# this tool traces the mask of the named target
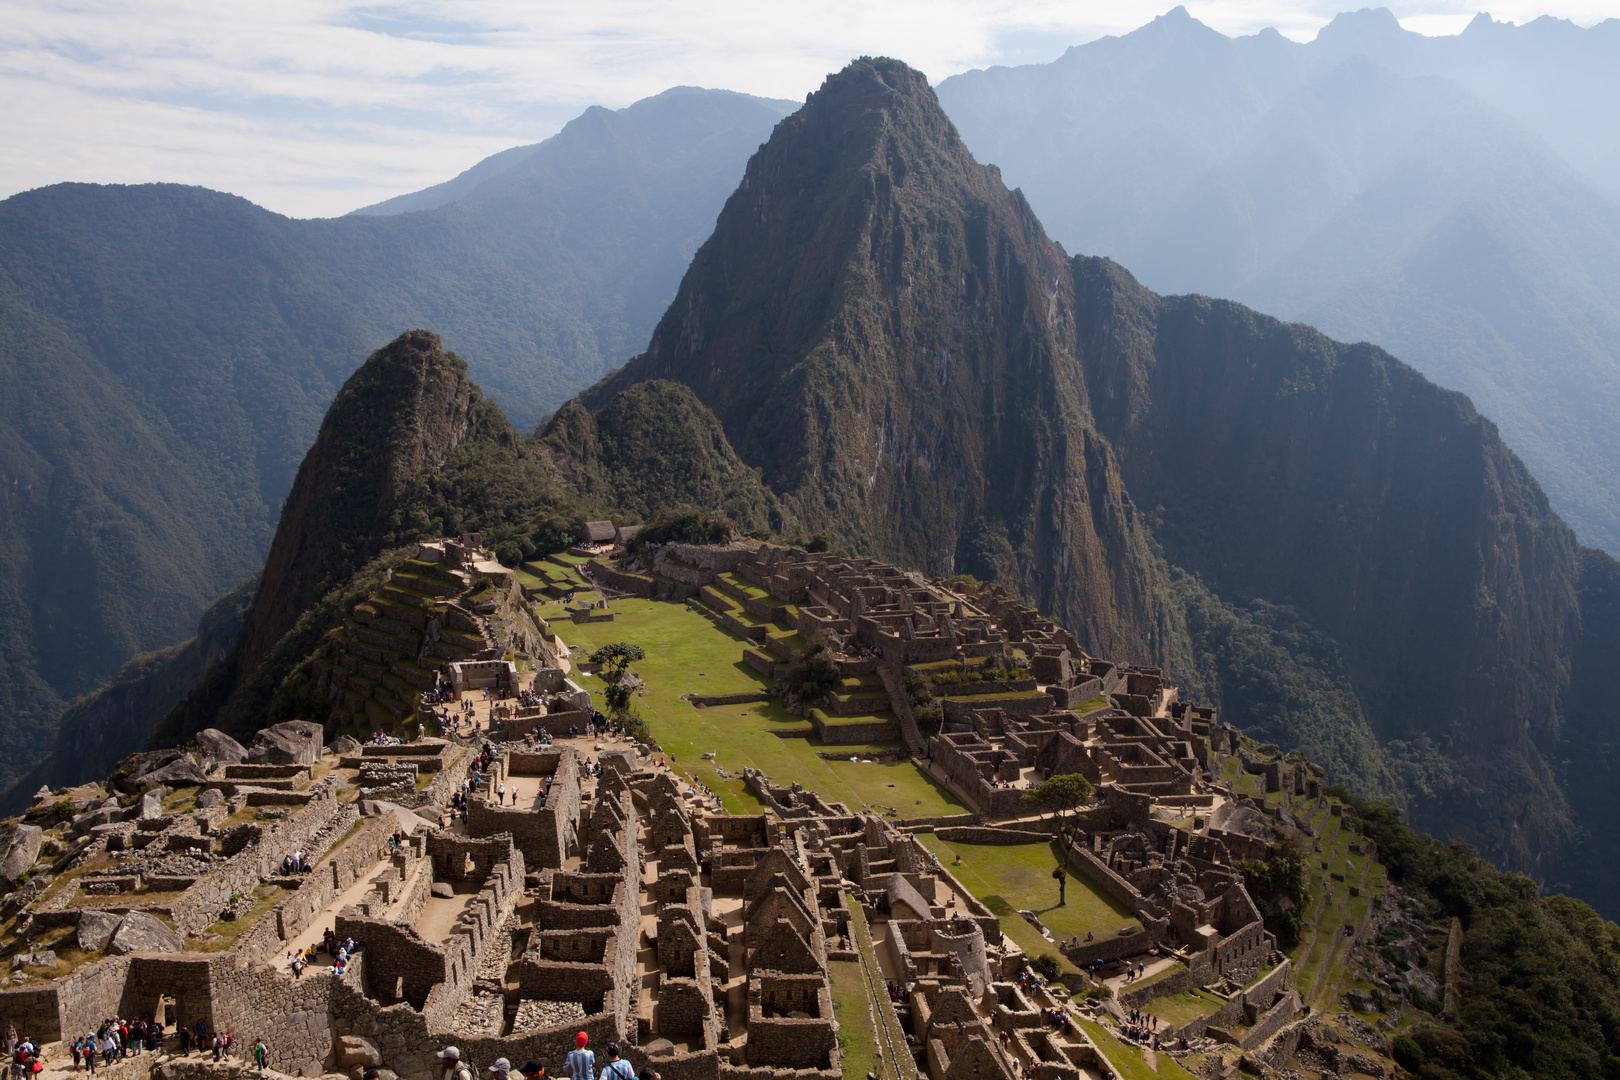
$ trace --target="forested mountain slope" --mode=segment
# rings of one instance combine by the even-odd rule
[[[24,772],[51,744],[55,721],[67,699],[93,690],[131,656],[187,638],[206,606],[255,572],[267,551],[283,497],[332,397],[361,356],[408,327],[432,327],[478,360],[478,375],[525,429],[643,342],[747,159],[787,107],[784,103],[682,87],[615,113],[595,108],[488,180],[416,213],[296,222],[221,193],[188,187],[57,185],[0,201],[0,368],[9,391],[0,402],[0,484],[7,500],[0,582],[0,731],[14,751],[0,766],[0,781]]]
[[[1616,139],[1620,20],[1584,30],[1548,19],[1517,29],[1482,17],[1456,38],[1428,38],[1401,30],[1386,10],[1340,16],[1310,44],[1293,43],[1272,32],[1230,40],[1177,9],[1135,32],[1078,46],[1051,64],[973,72],[944,80],[939,97],[977,157],[997,163],[1069,250],[1114,257],[1156,290],[1224,295],[1348,340],[1369,340],[1389,349],[1439,383],[1465,392],[1493,419],[1585,541],[1620,551],[1620,426],[1620,139]]]

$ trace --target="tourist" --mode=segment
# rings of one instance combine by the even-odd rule
[[[109,1028],[104,1034],[101,1041],[102,1065],[109,1067],[114,1057],[118,1052],[118,1048],[113,1031]]]
[[[267,1066],[267,1046],[262,1038],[256,1041],[252,1052],[256,1065],[260,1070],[264,1070]]]
[[[501,1057],[485,1070],[491,1073],[495,1078],[495,1080],[507,1080],[511,1071],[511,1066],[509,1061],[506,1057]]]
[[[177,1032],[180,1042],[182,1055],[189,1055],[192,1039],[192,1033],[190,1028],[182,1024],[178,1025]]]
[[[525,1080],[543,1080],[546,1074],[545,1068],[539,1060],[530,1058],[522,1067],[522,1074]]]
[[[461,1063],[459,1048],[450,1045],[436,1055],[443,1061],[443,1080],[473,1080],[471,1072]]]
[[[568,1053],[566,1062],[570,1080],[594,1080],[594,1053],[587,1048],[589,1036],[582,1031],[576,1034],[576,1049]]]
[[[222,1060],[224,1053],[226,1044],[226,1040],[223,1034],[216,1032],[213,1041],[213,1059],[216,1063]]]
[[[661,1074],[657,1072],[649,1067],[644,1067],[638,1074],[638,1080],[661,1080]]]
[[[606,1048],[609,1060],[601,1072],[601,1080],[636,1080],[633,1066],[627,1061],[621,1058],[617,1042],[610,1042]]]

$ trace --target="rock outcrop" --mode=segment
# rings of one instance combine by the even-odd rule
[[[108,948],[113,954],[118,955],[141,951],[178,952],[184,948],[184,939],[153,915],[143,911],[131,911],[124,916],[111,936]]]
[[[311,765],[320,759],[323,746],[323,730],[321,725],[302,721],[289,721],[263,729],[257,733],[247,755],[247,762],[255,764],[290,765]]]
[[[206,728],[196,733],[195,739],[202,751],[201,766],[206,773],[218,765],[226,765],[239,764],[247,760],[248,750],[232,737],[216,728]]]
[[[18,878],[32,867],[38,858],[44,834],[42,829],[33,825],[19,823],[11,828],[0,845],[0,879],[8,885],[15,883]]]

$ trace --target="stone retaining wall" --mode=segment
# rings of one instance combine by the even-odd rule
[[[1019,829],[970,826],[935,828],[935,835],[946,842],[997,845],[1013,845],[1050,842],[1054,836],[1050,833]]]

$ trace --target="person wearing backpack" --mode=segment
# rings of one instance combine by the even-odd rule
[[[609,1060],[600,1072],[600,1080],[636,1080],[636,1073],[630,1062],[621,1058],[618,1043],[611,1042],[605,1047]]]
[[[443,1061],[443,1069],[442,1080],[474,1080],[471,1071],[462,1063],[459,1048],[450,1045],[436,1055]]]
[[[263,1071],[266,1068],[267,1056],[267,1047],[264,1041],[261,1039],[255,1042],[253,1049],[253,1055],[258,1068]]]

